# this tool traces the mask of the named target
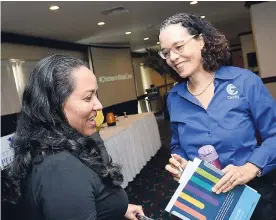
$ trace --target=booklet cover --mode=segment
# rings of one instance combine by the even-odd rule
[[[172,197],[165,210],[184,220],[249,220],[260,198],[260,194],[250,187],[245,185],[237,186],[229,192],[217,194],[212,192],[212,188],[219,180],[224,175],[221,171],[212,165],[197,158],[193,161],[189,161],[181,177],[179,186]]]

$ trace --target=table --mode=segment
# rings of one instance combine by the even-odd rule
[[[124,179],[122,186],[124,189],[128,184],[128,183],[134,179],[135,177],[152,157],[154,156],[161,146],[161,142],[158,127],[155,116],[151,111],[146,113],[139,114],[133,115],[128,115],[128,118],[124,118],[124,116],[117,117],[118,121],[116,126],[108,127],[105,123],[103,127],[100,131],[100,135],[104,141],[108,153],[112,158],[113,162],[117,163],[122,165],[122,172]]]
[[[105,144],[108,153],[112,158],[114,162],[122,165],[122,173],[124,176],[124,181],[122,185],[125,188],[128,184],[137,175],[150,159],[154,156],[161,146],[160,136],[155,116],[152,112],[145,113],[134,115],[128,115],[128,119],[121,116],[117,118],[119,120],[116,126],[108,127],[105,123],[103,128],[100,130],[100,134]],[[0,163],[2,170],[7,165],[12,162],[14,155],[13,148],[12,150],[9,146],[11,139],[14,134],[9,135],[1,138],[1,163]]]

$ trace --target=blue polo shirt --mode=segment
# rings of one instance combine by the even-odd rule
[[[171,152],[179,155],[188,160],[192,160],[198,156],[198,150],[201,146],[210,144],[214,146],[219,156],[220,162],[223,168],[229,164],[239,166],[243,165],[247,162],[251,162],[263,170],[263,175],[276,168],[276,102],[267,90],[262,81],[257,75],[248,70],[235,67],[223,66],[216,71],[214,83],[215,89],[214,95],[206,111],[197,99],[188,92],[186,82],[180,83],[173,87],[169,93],[167,102],[170,115],[172,136],[171,145]],[[262,145],[258,146],[255,134],[258,129],[262,139]]]

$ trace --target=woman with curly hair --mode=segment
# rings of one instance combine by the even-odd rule
[[[229,59],[228,44],[226,38],[207,21],[197,16],[181,13],[168,18],[161,25],[159,37],[161,48],[159,54],[173,71],[170,72],[178,77],[178,84],[172,88],[168,96],[167,103],[170,116],[172,136],[171,149],[173,155],[165,169],[173,174],[175,179],[179,179],[180,175],[177,168],[180,164],[184,169],[188,159],[192,160],[199,155],[198,149],[205,145],[212,145],[215,149],[219,156],[219,160],[225,174],[219,182],[214,186],[213,191],[218,194],[227,192],[237,185],[248,184],[254,188],[261,194],[261,198],[251,219],[276,219],[276,180],[275,176],[276,162],[276,103],[263,84],[261,79],[251,71],[226,65]],[[258,143],[256,137],[257,130],[263,143]]]
[[[123,180],[119,165],[112,163],[103,145],[97,144],[93,139],[97,111],[101,110],[102,106],[96,94],[98,88],[95,76],[86,66],[84,62],[79,59],[64,55],[52,55],[41,60],[36,66],[30,75],[29,80],[23,95],[22,108],[19,114],[16,131],[12,145],[15,151],[15,158],[8,170],[8,177],[11,181],[5,185],[9,192],[9,202],[22,203],[26,215],[23,219],[34,220],[63,220],[74,219],[78,220],[111,219],[137,219],[136,214],[144,215],[141,206],[128,204],[128,199],[126,193],[120,186]]]

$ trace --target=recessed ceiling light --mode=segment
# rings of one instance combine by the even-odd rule
[[[98,25],[101,26],[105,24],[105,22],[99,22]]]
[[[53,10],[58,10],[59,8],[59,6],[55,6],[57,5],[53,6],[49,6],[51,7],[48,9]]]
[[[143,39],[145,40],[149,40],[149,38],[147,37],[145,38]]]
[[[200,16],[200,17],[204,19],[206,17],[204,15]]]
[[[157,44],[159,45],[160,43],[158,40]]]
[[[197,1],[194,1],[190,2],[191,5],[196,4],[199,2]]]
[[[127,35],[131,34],[130,30],[129,32],[125,32],[126,36]]]

